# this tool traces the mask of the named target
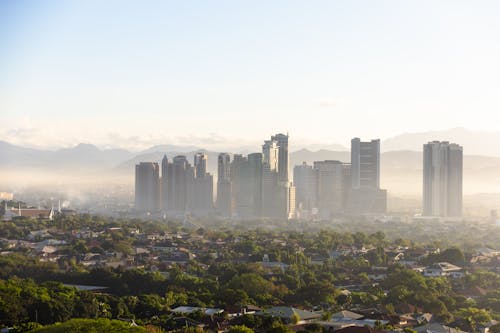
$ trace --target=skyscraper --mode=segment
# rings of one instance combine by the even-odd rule
[[[188,200],[188,184],[189,180],[188,169],[190,167],[185,155],[179,155],[174,157],[171,167],[172,171],[172,175],[168,182],[168,193],[172,194],[171,206],[170,204],[169,209],[170,211],[176,214],[182,214],[186,211]]]
[[[423,179],[423,215],[428,216],[457,217],[462,216],[462,200],[463,148],[457,144],[446,142],[435,141],[424,144]]]
[[[207,172],[207,162],[208,156],[203,153],[199,152],[194,155],[195,178],[203,178]]]
[[[288,135],[280,134],[275,134],[270,140],[266,140],[262,148],[263,159],[262,182],[262,213],[264,217],[268,217],[282,219],[287,219],[289,215],[289,197],[290,191],[288,157]]]
[[[350,169],[351,181],[351,189],[347,195],[347,210],[351,213],[358,214],[363,213],[385,213],[387,205],[387,191],[380,188],[380,140],[376,139],[369,142],[363,142],[358,138],[351,139],[351,165]]]
[[[380,188],[380,140],[373,140],[369,142],[361,142],[359,138],[355,138],[351,140],[351,166],[352,188],[355,189],[367,187],[370,188]]]
[[[148,162],[142,162],[135,166],[135,208],[140,211],[155,212],[159,211],[160,207],[160,190],[159,167],[158,163]]]
[[[168,209],[168,202],[169,197],[168,188],[168,172],[169,164],[168,159],[166,155],[164,155],[161,165],[161,210],[165,213]]]
[[[283,184],[287,184],[288,186],[289,180],[289,159],[288,142],[289,136],[281,133],[275,135],[271,137],[271,141],[277,142],[278,150],[278,181]]]
[[[262,184],[263,162],[263,153],[252,153],[247,156],[248,162],[249,172],[249,176],[251,179],[251,191],[252,195],[251,200],[253,208],[253,217],[260,217],[262,214]]]
[[[263,162],[264,164],[266,169],[277,172],[278,171],[279,163],[279,149],[278,144],[276,141],[272,140],[265,140],[263,146],[262,145]]]
[[[344,208],[343,196],[344,186],[344,165],[341,161],[327,160],[325,161],[315,161],[314,166],[317,176],[318,205],[320,217],[323,219],[330,219],[335,214],[341,213]]]
[[[232,200],[231,204],[232,212],[233,216],[241,218],[243,217],[243,211],[248,204],[246,198],[249,194],[244,191],[246,191],[245,186],[246,179],[245,174],[247,167],[248,162],[247,158],[240,154],[235,154],[231,163],[231,184]]]
[[[296,189],[296,208],[297,214],[301,217],[308,218],[312,214],[312,210],[317,207],[317,195],[318,187],[317,170],[305,162],[301,165],[295,165],[293,172],[293,178]]]
[[[221,215],[226,217],[230,217],[232,213],[231,208],[231,172],[230,155],[226,153],[221,153],[218,157],[218,168],[217,191],[217,203],[216,201],[217,212]]]
[[[207,160],[208,158],[206,154],[200,153],[196,153],[194,157],[194,173],[192,179],[192,187],[190,187],[189,204],[190,211],[197,214],[204,215],[211,213],[213,209],[213,179],[212,175],[206,172]]]

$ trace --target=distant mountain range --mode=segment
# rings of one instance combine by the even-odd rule
[[[454,129],[449,131],[405,134],[387,140],[382,143],[383,151],[381,155],[381,185],[391,192],[417,194],[421,192],[422,182],[422,144],[435,139],[448,140],[464,145],[464,193],[487,192],[500,192],[500,156],[500,133],[486,133],[476,137],[470,133],[477,133],[461,129]],[[53,151],[25,148],[0,141],[0,171],[31,172],[42,172],[73,176],[99,174],[103,176],[109,175],[124,177],[132,182],[134,175],[134,165],[141,161],[153,161],[160,162],[165,153],[170,160],[177,155],[185,155],[192,164],[194,152],[203,151],[208,155],[208,170],[215,175],[217,168],[217,152],[204,150],[199,147],[191,146],[159,145],[140,152],[132,152],[121,149],[102,149],[90,144],[79,144],[72,148],[66,148]],[[326,160],[339,160],[345,162],[350,162],[350,152],[345,150],[329,150],[323,149],[315,151],[303,149],[290,152],[290,173],[293,174],[293,166],[306,162],[311,165],[313,161]],[[7,179],[0,174],[0,186],[4,186],[13,179]],[[256,152],[261,147],[255,147]]]
[[[442,131],[434,131],[414,133],[407,133],[399,135],[395,137],[384,140],[381,145],[382,151],[407,150],[418,151],[422,151],[423,144],[434,140],[454,142],[464,147],[464,154],[471,155],[500,156],[500,131],[473,131],[462,128],[455,128]]]

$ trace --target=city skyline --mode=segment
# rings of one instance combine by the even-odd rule
[[[135,210],[140,213],[170,215],[218,216],[224,218],[248,219],[259,218],[285,219],[327,220],[346,214],[384,214],[387,210],[387,190],[380,188],[380,140],[362,141],[357,137],[351,140],[350,163],[333,160],[314,161],[312,167],[305,162],[300,165],[293,166],[293,177],[290,179],[289,146],[289,135],[280,133],[272,136],[262,144],[262,153],[239,154],[219,153],[217,157],[217,174],[215,178],[207,172],[208,154],[201,152],[194,153],[192,167],[184,155],[173,156],[173,163],[169,163],[167,155],[163,156],[161,164],[161,176],[147,177],[137,170],[145,166],[154,166],[157,174],[160,166],[155,162],[140,162],[136,165]]]
[[[496,17],[500,4],[494,1],[485,1],[474,5],[456,1],[380,2],[361,1],[357,3],[320,1],[309,4],[277,2],[272,4],[261,2],[249,4],[220,1],[217,7],[199,3],[195,6],[150,0],[138,9],[133,2],[30,2],[21,0],[0,3],[0,42],[3,49],[0,59],[0,139],[22,145],[53,148],[70,146],[84,141],[100,146],[139,149],[166,142],[177,144],[210,142],[214,145],[233,141],[251,145],[275,130],[272,122],[261,122],[268,117],[280,118],[283,129],[292,133],[298,142],[327,144],[345,142],[355,133],[385,139],[406,132],[415,132],[466,126],[471,129],[487,131],[497,129],[490,119],[500,106],[496,94],[498,88],[500,45],[495,33],[500,27]],[[332,129],[341,119],[342,125]]]

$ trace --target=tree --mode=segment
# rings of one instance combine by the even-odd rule
[[[236,276],[230,281],[228,285],[230,289],[237,290],[241,290],[245,292],[248,296],[254,299],[260,298],[257,296],[264,296],[269,294],[272,292],[273,284],[257,274],[253,273],[245,273],[238,276]]]
[[[95,332],[118,333],[124,332],[135,333],[142,333],[147,331],[144,327],[134,326],[127,322],[116,320],[102,319],[72,319],[63,323],[58,323],[34,330],[33,333],[62,333],[66,332],[79,333],[91,333]]]
[[[281,323],[277,322],[276,322],[274,323],[273,323],[272,327],[266,330],[266,332],[271,333],[292,333],[293,331],[287,326]]]
[[[243,325],[235,325],[237,326],[232,326],[228,331],[228,333],[253,333],[254,331],[250,328],[247,327]]]

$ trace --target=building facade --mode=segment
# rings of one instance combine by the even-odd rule
[[[462,200],[463,192],[462,188],[463,176],[463,148],[456,144],[445,141],[434,141],[424,144],[423,169],[423,215],[428,216],[457,217],[462,216]]]
[[[144,212],[156,212],[160,210],[160,186],[159,167],[158,163],[148,162],[142,162],[135,166],[135,206],[136,210]]]

